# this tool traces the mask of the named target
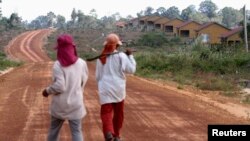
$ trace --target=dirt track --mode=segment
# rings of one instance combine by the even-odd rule
[[[194,93],[182,91],[170,86],[148,81],[134,76],[128,76],[127,89],[127,97],[125,103],[125,120],[121,138],[125,141],[207,141],[207,124],[234,124],[249,123],[248,119],[239,117],[241,116],[246,117],[246,113],[238,108],[247,108],[240,105],[227,106],[233,103],[222,102],[214,101],[211,97],[203,96]],[[53,63],[46,55],[42,48],[43,42],[43,38],[49,34],[50,30],[38,30],[24,33],[11,41],[6,50],[10,58],[22,60],[26,62],[23,66],[16,68],[0,77],[0,137],[0,141],[45,141],[49,124],[49,119],[48,108],[50,99],[42,98],[41,91],[51,82],[51,67]],[[84,134],[85,141],[102,141],[101,123],[99,115],[100,106],[98,101],[97,88],[94,75],[95,67],[94,63],[88,63],[90,75],[87,84],[84,95],[87,108],[88,114],[83,120]],[[61,141],[67,141],[71,140],[70,133],[67,122],[66,122],[61,133]]]

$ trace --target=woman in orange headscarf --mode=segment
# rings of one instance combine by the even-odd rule
[[[119,52],[118,54],[117,48],[122,44],[119,38],[116,34],[112,33],[106,37],[106,41],[104,43],[104,48],[102,52],[102,57],[97,60],[96,69],[96,79],[98,83],[98,90],[99,98],[101,106],[101,116],[103,128],[103,133],[106,141],[120,141],[120,131],[122,127],[124,116],[124,102],[126,95],[126,90],[125,92],[126,84],[126,79],[125,74],[128,73],[133,74],[136,69],[136,63],[133,56],[131,51],[127,50],[125,53]]]

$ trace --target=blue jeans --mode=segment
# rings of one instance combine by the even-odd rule
[[[59,139],[59,132],[63,124],[63,122],[66,120],[59,119],[52,116],[51,118],[51,122],[49,130],[48,139],[46,140],[51,141],[58,141]],[[71,128],[72,141],[83,141],[82,126],[81,122],[82,123],[81,119],[76,119],[78,120],[69,120],[70,130]]]

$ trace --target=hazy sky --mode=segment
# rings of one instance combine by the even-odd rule
[[[162,7],[168,8],[172,6],[178,7],[180,11],[190,5],[195,5],[197,10],[199,8],[199,4],[205,0],[2,0],[2,3],[0,5],[2,8],[2,15],[9,18],[10,14],[16,12],[24,20],[30,21],[34,19],[40,15],[46,15],[50,11],[54,12],[57,16],[59,14],[65,16],[66,20],[70,20],[70,16],[73,9],[80,10],[85,14],[89,14],[91,9],[95,9],[99,19],[105,15],[109,16],[117,12],[119,12],[122,17],[126,17],[129,15],[136,16],[136,13],[140,12],[141,10],[145,10],[146,7],[150,6],[156,10],[157,8]],[[239,9],[246,5],[247,9],[250,9],[250,0],[212,0],[218,7],[220,9],[227,7],[232,7],[236,9]]]

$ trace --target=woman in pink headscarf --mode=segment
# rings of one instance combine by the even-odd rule
[[[83,102],[83,89],[86,83],[88,76],[88,69],[85,61],[77,56],[76,48],[74,44],[73,45],[73,40],[71,36],[67,34],[63,34],[58,37],[57,42],[56,51],[57,49],[57,59],[53,66],[53,74],[52,78],[53,80],[52,84],[47,87],[43,92],[44,97],[52,96],[51,107],[50,105],[51,122],[48,137],[48,141],[57,141],[59,132],[65,120],[69,121],[73,141],[83,141],[82,128],[82,119],[86,114],[86,110],[85,106]]]

